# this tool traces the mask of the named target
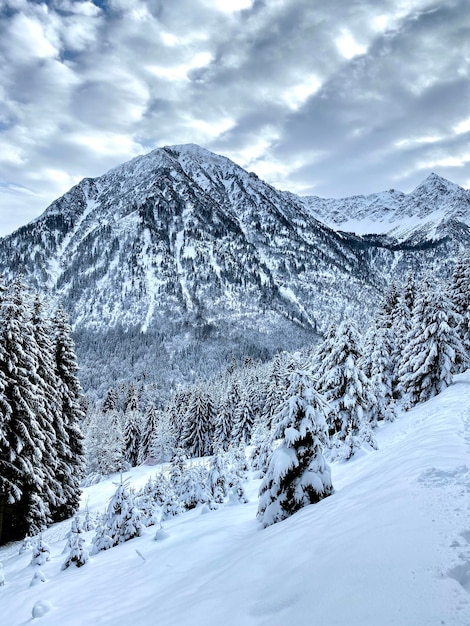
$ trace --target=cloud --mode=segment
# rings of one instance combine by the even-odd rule
[[[147,1],[107,0],[55,0],[42,3],[24,0],[8,0],[0,6],[0,135],[0,233],[5,233],[34,217],[81,177],[100,175],[116,164],[161,145],[194,142],[224,154],[278,186],[298,192],[334,196],[373,192],[391,187],[411,189],[427,174],[427,166],[464,185],[470,178],[468,158],[469,19],[465,1],[407,0],[331,0],[327,3],[313,3],[308,0],[233,0],[227,3],[204,0]]]

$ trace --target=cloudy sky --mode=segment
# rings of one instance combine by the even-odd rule
[[[97,177],[113,166],[159,146],[193,142],[227,156],[274,185],[299,193],[338,197],[395,188],[408,192],[432,171],[470,188],[470,12],[468,0],[58,0],[46,1],[0,0],[0,234],[5,234],[41,213],[48,204],[85,176]]]

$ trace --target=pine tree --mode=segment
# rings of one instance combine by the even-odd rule
[[[268,377],[264,406],[262,410],[262,416],[269,430],[273,427],[273,417],[277,414],[285,392],[288,378],[286,371],[285,360],[285,354],[277,353],[273,359],[271,371]]]
[[[368,443],[373,447],[377,446],[370,427],[371,411],[374,405],[369,382],[359,365],[362,361],[361,340],[355,324],[350,320],[346,320],[341,323],[331,344],[331,351],[322,363],[317,384],[319,391],[325,398],[332,409],[328,421],[330,435],[334,435],[339,447],[338,453],[349,459],[364,441]]]
[[[175,449],[176,438],[175,431],[171,422],[171,413],[167,411],[161,411],[158,416],[155,435],[152,442],[150,450],[150,455],[154,458],[156,463],[164,463],[169,461],[173,456]]]
[[[169,483],[171,488],[174,492],[178,499],[181,492],[181,485],[186,468],[187,464],[187,457],[183,449],[179,448],[175,450],[174,456],[171,462],[171,466],[169,476]]]
[[[384,348],[389,351],[391,360],[390,367],[392,374],[391,386],[393,398],[397,399],[401,392],[399,385],[398,374],[398,368],[403,346],[403,342],[410,322],[412,301],[414,297],[414,282],[411,274],[408,274],[406,283],[400,290],[394,281],[392,282],[385,294],[379,309],[375,322],[377,329],[380,329],[383,341]],[[371,372],[365,371],[367,376],[371,375]]]
[[[126,395],[124,402],[124,412],[131,411],[139,412],[139,404],[138,391],[135,387],[135,385],[131,382],[128,387]]]
[[[103,402],[102,409],[103,412],[114,411],[118,410],[119,401],[118,394],[115,388],[110,388],[107,392],[105,399]]]
[[[77,568],[83,566],[89,559],[88,551],[84,547],[85,540],[82,535],[83,531],[80,525],[79,519],[75,516],[72,520],[69,542],[70,546],[70,550],[66,560],[63,564],[61,570],[67,569],[70,565],[75,564]]]
[[[141,442],[140,456],[141,462],[144,462],[152,453],[154,447],[154,443],[157,433],[158,423],[160,415],[152,401],[148,406],[145,421],[144,431],[143,432]]]
[[[133,467],[137,465],[139,461],[139,455],[141,443],[141,432],[140,415],[131,403],[129,404],[125,414],[124,433],[124,441],[125,457],[129,464]]]
[[[87,457],[86,469],[87,475],[86,484],[93,484],[114,473],[128,469],[129,465],[124,458],[124,440],[119,413],[115,410],[104,412],[95,410],[91,410],[88,417],[85,438]]]
[[[206,502],[210,499],[206,490],[203,477],[198,468],[193,465],[190,465],[186,467],[179,484],[179,492],[178,497],[183,506],[188,510],[195,508],[197,504]]]
[[[395,380],[395,370],[393,352],[393,347],[390,343],[390,329],[379,327],[375,323],[369,335],[364,359],[360,364],[365,374],[370,381],[372,405],[371,410],[371,424],[374,428],[378,421],[384,420],[393,421],[395,414],[395,402],[394,398]]]
[[[64,490],[64,504],[58,508],[54,518],[60,520],[71,516],[78,510],[80,495],[80,481],[84,474],[85,462],[81,424],[84,417],[80,402],[82,397],[81,388],[77,376],[78,369],[71,329],[69,325],[63,308],[59,306],[53,321],[55,336],[55,361],[58,380],[58,393],[64,427],[67,438],[67,442],[63,452],[63,456],[59,455],[60,461],[58,476]]]
[[[327,410],[326,404],[314,390],[312,377],[306,372],[298,371],[291,374],[288,395],[281,409],[275,434],[276,439],[281,439],[281,444],[273,453],[268,469],[260,488],[258,516],[264,527],[285,519],[305,506],[318,502],[333,492],[330,471],[323,456],[322,449],[327,440],[327,433],[325,417]]]
[[[184,427],[182,432],[181,445],[188,450],[189,454],[194,457],[201,457],[211,454],[212,450],[212,438],[214,419],[214,409],[212,401],[208,393],[203,390],[201,386],[197,386],[194,390],[192,396],[185,419]]]
[[[380,309],[380,313],[382,317],[382,322],[381,326],[388,328],[393,327],[396,320],[400,297],[400,293],[395,282],[393,281],[386,292]]]
[[[142,489],[138,493],[136,496],[135,501],[138,508],[141,512],[142,523],[147,527],[160,523],[161,514],[160,507],[163,502],[158,502],[154,492],[155,488],[155,482],[150,477],[149,479]]]
[[[251,468],[255,473],[256,478],[262,478],[265,476],[273,451],[272,443],[269,431],[264,424],[259,423],[256,427],[253,433],[252,443],[252,447],[249,458]]]
[[[215,422],[214,439],[216,449],[225,451],[230,447],[237,408],[240,401],[240,392],[238,382],[234,379],[225,398],[222,402]]]
[[[227,467],[222,456],[218,455],[214,455],[211,460],[207,478],[207,486],[210,496],[215,503],[220,504],[224,502],[224,500],[228,494],[229,484],[227,473]]]
[[[37,409],[44,400],[37,371],[36,351],[29,312],[24,297],[25,290],[21,277],[18,277],[3,296],[0,305],[0,369],[1,373],[0,384],[3,388],[2,399],[0,405],[2,426],[0,440],[1,444],[0,451],[0,543],[4,534],[8,538],[17,538],[31,531],[34,535],[50,521],[49,503],[43,499],[44,482],[47,474],[43,465],[43,459],[47,437],[42,431],[40,421],[37,416]],[[3,520],[8,507],[9,514],[7,520],[7,528],[3,527]]]
[[[154,480],[152,482],[152,487],[151,492],[153,501],[156,506],[161,507],[165,501],[169,487],[169,481],[162,472],[158,472],[155,476]]]
[[[172,433],[172,437],[175,447],[180,445],[183,430],[185,422],[185,418],[192,396],[191,392],[188,388],[184,388],[178,390],[170,400],[164,412],[168,415],[168,423],[171,424]]]
[[[458,367],[459,371],[463,371],[470,366],[470,254],[467,253],[460,256],[457,261],[453,274],[451,284],[449,288],[449,296],[454,309],[461,317],[457,329],[464,348],[466,353],[466,357]]]
[[[399,370],[402,388],[409,408],[438,394],[452,383],[452,374],[459,370],[459,365],[465,358],[465,352],[458,334],[458,328],[461,318],[453,309],[450,301],[443,291],[427,280],[418,294],[413,311],[412,328],[407,337],[407,343],[403,352],[401,365]]]
[[[50,548],[47,543],[43,541],[42,532],[38,537],[38,538],[34,545],[32,554],[31,565],[36,565],[40,566],[45,564],[46,562],[50,560]]]
[[[392,326],[386,329],[385,338],[388,344],[388,348],[391,358],[391,364],[393,368],[392,391],[394,398],[399,398],[401,393],[401,388],[399,382],[399,369],[402,356],[406,343],[406,339],[412,327],[412,318],[414,305],[416,298],[417,288],[413,276],[409,272],[405,283],[399,296],[398,302],[395,308],[395,315]]]
[[[250,441],[253,428],[254,417],[250,399],[247,392],[245,390],[242,394],[236,415],[232,436],[232,442],[242,442],[247,445]]]
[[[133,496],[127,484],[122,481],[117,487],[115,494],[111,500],[105,517],[102,526],[97,533],[93,542],[94,543],[93,554],[108,547],[111,539],[111,545],[116,546],[142,534],[144,527],[141,518],[141,513],[135,505]]]
[[[311,363],[309,369],[306,371],[311,371],[315,381],[319,376],[318,372],[322,370],[323,364],[327,358],[329,358],[337,332],[337,325],[333,323],[328,326],[328,327],[324,335],[323,341],[318,345],[311,358]]]
[[[64,457],[68,439],[65,430],[60,406],[57,397],[57,389],[58,383],[55,365],[54,347],[52,340],[52,332],[49,321],[44,317],[43,306],[40,296],[36,294],[32,317],[32,326],[36,349],[34,354],[40,390],[36,400],[36,414],[41,431],[44,437],[44,449],[42,461],[42,466],[45,476],[43,487],[43,496],[47,501],[48,507],[53,518],[57,509],[66,504],[66,498],[58,477],[59,473],[60,459]]]

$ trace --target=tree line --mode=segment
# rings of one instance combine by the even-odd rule
[[[38,532],[51,523],[70,517],[78,508],[84,465],[84,453],[81,423],[84,415],[81,406],[81,391],[77,376],[78,369],[70,327],[63,309],[59,306],[52,317],[48,317],[40,295],[31,296],[19,276],[7,285],[0,280],[0,543]]]
[[[223,457],[229,450],[250,448],[251,465],[263,480],[258,515],[265,526],[280,521],[306,504],[313,503],[333,492],[328,463],[336,459],[349,460],[362,446],[377,448],[374,430],[381,421],[395,419],[397,405],[409,408],[434,396],[451,383],[453,374],[468,368],[470,341],[470,257],[460,257],[450,281],[439,285],[429,277],[417,283],[410,273],[403,282],[390,284],[371,326],[362,332],[351,318],[329,327],[321,343],[293,353],[282,352],[265,364],[248,358],[230,363],[224,372],[211,379],[177,389],[167,402],[143,385],[111,388],[101,404],[83,402],[77,377],[77,366],[70,329],[60,306],[51,320],[44,313],[40,296],[29,297],[20,277],[0,290],[0,510],[4,539],[38,531],[49,523],[72,515],[77,510],[83,469],[88,484],[143,462],[162,463],[183,457]]]

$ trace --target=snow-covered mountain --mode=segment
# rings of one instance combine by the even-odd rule
[[[313,218],[295,196],[288,197],[224,158],[193,145],[164,147],[119,166],[98,179],[85,179],[47,209],[42,216],[4,240],[0,243],[0,264],[4,267],[18,267],[39,286],[47,286],[67,301],[75,327],[140,326],[144,332],[152,322],[182,324],[190,323],[207,330],[222,316],[225,321],[229,312],[249,318],[250,313],[269,310],[274,314],[289,318],[309,329],[314,329],[319,310],[311,294],[322,290],[331,280],[331,266],[342,264],[355,286],[349,289],[351,297],[362,281],[360,256],[345,240]]]
[[[317,333],[347,313],[365,319],[394,272],[402,276],[409,268],[416,272],[437,263],[442,272],[461,238],[461,229],[455,243],[448,235],[450,221],[443,228],[442,219],[467,219],[468,193],[433,176],[408,196],[393,191],[364,199],[338,201],[307,199],[274,188],[229,160],[194,145],[162,147],[119,166],[97,179],[86,178],[47,208],[42,216],[0,241],[0,269],[7,277],[20,269],[29,283],[61,298],[67,308],[76,333],[85,388],[100,386],[125,376],[160,376],[169,382],[213,372],[235,355],[266,356],[281,348],[290,349],[314,341]],[[388,237],[360,236],[335,231],[320,220],[345,230],[346,219],[364,220],[366,215],[382,226],[388,197],[395,221],[381,231],[390,232],[407,217],[434,216],[439,209],[442,215],[440,226],[434,226],[434,241],[399,242]],[[443,197],[448,198],[448,213],[439,204]],[[342,215],[334,213],[334,207],[342,207]]]
[[[340,199],[325,199],[313,196],[303,198],[306,205],[315,217],[333,229],[355,233],[359,235],[372,234],[382,234],[401,242],[417,243],[427,240],[439,240],[448,235],[456,236],[459,231],[461,236],[468,239],[470,220],[470,192],[438,175],[432,173],[408,195],[394,189],[365,196],[356,196]]]

